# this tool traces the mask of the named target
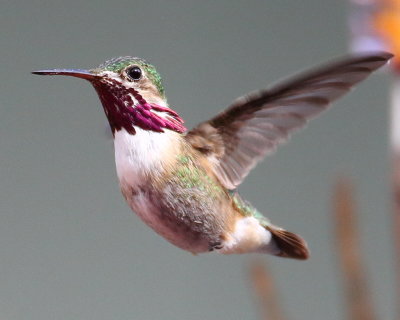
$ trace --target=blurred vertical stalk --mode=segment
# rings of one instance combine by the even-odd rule
[[[343,273],[345,289],[345,300],[347,304],[348,313],[346,317],[350,320],[375,320],[376,318],[372,305],[372,300],[367,286],[367,282],[363,264],[361,260],[359,241],[359,237],[357,231],[356,215],[352,189],[349,181],[342,179],[336,183],[333,200],[334,212],[336,227],[336,241],[338,254]]]
[[[261,313],[262,319],[267,320],[283,320],[287,319],[283,316],[283,312],[280,306],[277,291],[274,284],[273,279],[269,271],[263,263],[259,260],[254,260],[251,265],[250,271],[250,275],[253,288],[259,305],[259,309]]]
[[[390,125],[391,143],[392,179],[392,184],[393,192],[392,190],[393,204],[393,232],[395,252],[396,272],[396,287],[397,299],[396,303],[397,311],[397,319],[400,319],[400,252],[400,77],[395,74],[392,86],[391,99]]]

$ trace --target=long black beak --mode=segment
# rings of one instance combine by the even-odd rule
[[[51,70],[43,70],[33,71],[32,74],[41,75],[59,75],[70,76],[80,78],[91,81],[99,77],[95,74],[94,74],[88,70],[78,69],[53,69]]]

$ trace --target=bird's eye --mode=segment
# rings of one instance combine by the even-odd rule
[[[142,70],[137,66],[132,66],[134,67],[128,68],[126,72],[128,76],[131,80],[139,80],[141,78],[142,74]]]

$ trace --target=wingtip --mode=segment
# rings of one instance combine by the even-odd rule
[[[386,60],[388,60],[392,59],[395,55],[389,52],[381,52],[381,56]]]
[[[357,54],[356,57],[358,57],[362,59],[367,62],[369,61],[372,62],[383,62],[379,65],[383,65],[390,61],[394,56],[392,53],[384,51],[371,51],[373,52],[365,51],[367,52],[362,52]]]

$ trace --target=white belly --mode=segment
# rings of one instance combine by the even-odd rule
[[[124,129],[115,132],[114,140],[116,169],[122,191],[129,205],[145,222],[153,228],[157,225],[156,218],[149,202],[147,198],[139,195],[141,186],[151,187],[149,180],[149,175],[156,175],[161,173],[163,168],[162,159],[170,144],[170,135],[167,133],[160,133],[144,130],[139,128],[135,128],[137,134],[131,135]]]
[[[149,226],[159,234],[177,246],[192,252],[199,252],[208,250],[207,243],[198,243],[197,239],[192,240],[186,229],[182,230],[177,227],[179,221],[174,221],[172,217],[167,218],[153,203],[154,199],[149,199],[149,193],[152,189],[152,181],[149,177],[155,177],[162,174],[166,170],[170,170],[168,165],[176,156],[179,151],[179,147],[175,147],[178,143],[171,139],[179,139],[174,132],[170,132],[158,133],[135,128],[137,135],[130,135],[125,129],[115,132],[115,157],[117,173],[120,182],[121,190],[131,209]]]

